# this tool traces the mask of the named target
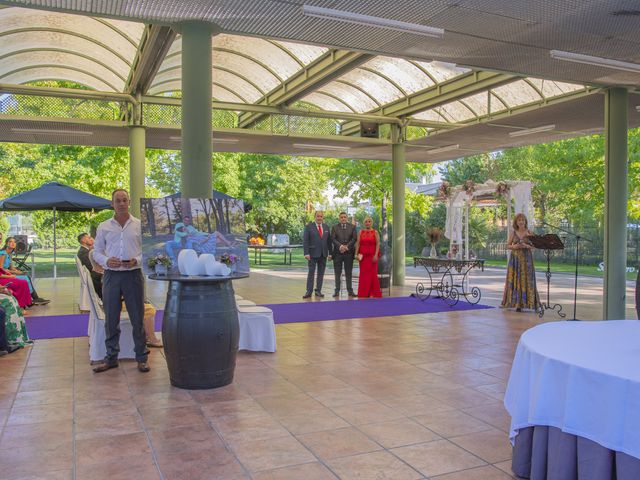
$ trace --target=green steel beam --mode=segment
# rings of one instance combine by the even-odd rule
[[[57,97],[68,98],[115,101],[133,103],[137,103],[137,100],[132,96],[127,94],[112,92],[100,92],[96,91],[67,88],[47,87],[38,87],[34,86],[0,83],[0,92],[5,93],[28,95]]]
[[[6,72],[2,73],[0,76],[0,81],[4,78],[13,74],[18,73],[29,70],[40,68],[58,68],[56,69],[75,71],[83,74],[93,78],[97,80],[113,90],[114,92],[119,90],[115,86],[108,82],[103,78],[96,74],[85,69],[67,65],[59,64],[35,64],[31,65],[22,67]]]
[[[412,115],[450,102],[518,80],[521,77],[499,73],[483,71],[474,71],[456,77],[449,80],[429,87],[387,104],[377,109],[366,113],[377,114],[387,116],[408,117]],[[348,122],[343,125],[342,135],[352,135],[359,131],[360,126]]]
[[[341,50],[331,50],[326,53],[299,71],[256,102],[260,105],[277,106],[292,102],[303,97],[313,91],[353,69],[374,57],[373,55]],[[249,127],[264,116],[256,112],[247,114],[242,114],[239,119],[239,126],[243,128]]]
[[[142,94],[146,93],[176,36],[176,32],[171,27],[155,25],[146,25],[124,88],[125,93],[135,94],[138,93]]]

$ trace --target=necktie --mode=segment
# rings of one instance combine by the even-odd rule
[[[320,224],[319,223],[318,228],[319,234],[322,239],[323,234],[322,225]]]
[[[342,226],[343,231],[344,230],[346,229],[346,225],[344,223]]]

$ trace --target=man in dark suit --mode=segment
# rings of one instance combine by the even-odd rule
[[[305,227],[303,237],[303,245],[304,255],[308,262],[308,274],[307,279],[306,292],[303,298],[306,299],[311,297],[313,288],[316,265],[318,271],[316,284],[315,295],[318,297],[325,297],[321,292],[327,258],[330,258],[329,251],[329,229],[327,225],[323,223],[324,213],[321,211],[316,211],[315,216],[315,221],[308,223]]]
[[[88,269],[96,292],[100,299],[102,299],[102,279],[103,275],[95,271],[89,257],[90,250],[93,248],[94,240],[88,233],[82,233],[77,237],[78,241],[81,245],[77,253],[78,258],[84,266]]]
[[[333,226],[331,232],[332,255],[335,277],[335,291],[333,297],[336,298],[340,296],[340,289],[342,270],[343,264],[345,272],[347,290],[350,297],[356,297],[352,285],[352,273],[355,249],[357,238],[355,226],[347,222],[348,217],[346,212],[339,213],[339,223]]]

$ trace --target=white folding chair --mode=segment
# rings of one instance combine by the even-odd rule
[[[87,275],[85,275],[86,268],[84,266],[76,255],[75,260],[78,272],[80,279],[80,294],[78,304],[80,312],[87,312],[90,310],[89,299],[89,294],[87,286]],[[91,280],[89,274],[89,282]]]
[[[103,360],[106,355],[106,349],[105,340],[106,336],[105,327],[105,314],[100,300],[93,287],[93,283],[89,280],[87,287],[89,293],[90,305],[89,328],[90,361],[93,362]],[[119,342],[120,347],[119,358],[135,358],[134,342],[132,332],[132,326],[126,312],[121,312],[120,328],[121,330]],[[88,274],[86,267],[83,267]]]

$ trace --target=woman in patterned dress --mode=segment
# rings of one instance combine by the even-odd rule
[[[509,259],[504,292],[501,307],[506,308],[515,308],[519,313],[523,309],[539,310],[540,302],[536,284],[535,271],[532,252],[534,248],[527,237],[534,234],[528,230],[528,221],[524,214],[518,213],[513,220],[513,230],[509,238],[507,247],[511,252]]]
[[[377,297],[382,297],[378,276],[378,262],[380,250],[380,238],[378,232],[372,228],[373,221],[371,217],[364,218],[364,227],[359,234],[355,249],[355,256],[359,262],[358,298]]]
[[[8,344],[21,347],[27,344],[34,343],[29,340],[26,328],[25,322],[22,311],[18,304],[17,300],[12,295],[8,288],[0,285],[0,305],[4,308],[6,315],[5,327],[7,340]]]

